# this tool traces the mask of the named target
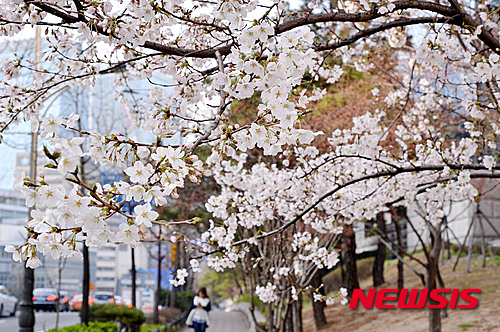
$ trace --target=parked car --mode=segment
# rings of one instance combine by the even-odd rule
[[[96,292],[92,300],[92,304],[102,304],[115,303],[115,299],[113,293],[109,292]]]
[[[56,290],[51,288],[38,288],[33,290],[33,300],[36,312],[40,310],[46,311],[56,311],[56,306],[58,298]]]
[[[122,303],[124,305],[130,308],[132,308],[132,300],[127,298],[123,298]]]
[[[81,294],[77,294],[73,296],[69,302],[69,307],[71,311],[77,311],[81,310],[83,301],[83,295]]]
[[[0,316],[5,315],[7,315],[14,316],[16,312],[18,304],[18,299],[8,291],[6,287],[2,285],[0,285]]]
[[[64,291],[62,291],[58,294],[60,294],[60,311],[68,311],[70,310],[69,305],[69,297],[68,292]]]
[[[114,297],[115,301],[114,303],[117,305],[121,305],[123,304],[122,297],[120,296],[116,296]]]

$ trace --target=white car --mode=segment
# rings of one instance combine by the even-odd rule
[[[5,315],[7,315],[14,316],[16,312],[18,304],[18,299],[13,295],[9,292],[5,286],[0,285],[0,316]]]
[[[113,302],[117,305],[122,305],[123,303],[122,297],[120,296],[116,296],[118,295],[114,296],[114,298],[115,302]]]

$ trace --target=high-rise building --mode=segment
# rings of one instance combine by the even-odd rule
[[[15,262],[12,257],[12,254],[5,252],[6,245],[21,245],[26,241],[27,233],[24,227],[28,219],[28,209],[25,204],[25,198],[21,193],[14,190],[6,190],[4,189],[0,191],[0,283],[17,295],[20,295],[22,284],[21,285],[22,277],[23,263]],[[81,283],[83,272],[83,268],[82,261],[76,257],[58,260],[54,260],[49,256],[40,255],[43,265],[35,270],[35,288],[58,288],[59,280],[59,270],[61,270],[60,289],[72,293],[77,293],[81,291]],[[90,254],[91,260],[91,271],[95,271],[96,253],[94,249]],[[91,276],[91,281],[95,281],[95,272]]]
[[[123,277],[131,272],[131,246],[124,244],[113,244],[111,243],[106,246],[98,249],[96,255],[96,278],[95,287],[96,291],[109,291],[120,295],[120,282]],[[135,249],[135,253],[136,269],[141,269],[145,270],[149,268],[149,256],[145,245],[138,245]],[[124,218],[114,216],[107,221],[109,229],[117,231],[120,223],[125,222]]]
[[[54,100],[47,102],[43,113],[66,117],[73,113],[79,114],[78,128],[91,132],[96,130],[102,133],[118,133],[127,134],[140,139],[144,138],[139,130],[130,125],[134,122],[129,119],[126,110],[114,99],[114,94],[121,93],[136,100],[145,97],[147,90],[143,86],[148,82],[134,81],[121,91],[117,91],[114,80],[123,76],[123,72],[117,71],[112,73],[98,76],[94,86],[88,88],[75,85],[64,87]],[[10,254],[2,252],[6,244],[21,244],[25,241],[26,234],[23,227],[28,222],[28,211],[22,194],[11,190],[9,195],[14,195],[15,201],[9,202],[4,210],[0,191],[0,228],[0,251],[0,283],[7,284],[13,280],[19,280],[22,278],[11,277],[15,265]],[[94,290],[108,290],[119,293],[119,281],[123,275],[130,273],[131,250],[129,246],[110,244],[103,248],[90,248],[91,280]],[[69,258],[65,260],[53,260],[49,257],[43,257],[43,266],[35,271],[35,287],[54,287],[58,281],[58,271],[62,266],[61,289],[71,292],[81,292],[82,274],[82,262],[76,258]],[[28,174],[30,170],[30,154],[26,152],[12,152],[16,149],[10,149],[9,157],[12,162],[5,169],[3,179],[0,175],[0,188],[11,186],[14,166],[21,168]],[[96,165],[90,160],[84,157],[84,170],[89,181],[106,181],[118,179],[116,174],[120,173],[108,166]],[[57,170],[42,167],[50,162],[43,152],[39,152],[37,160],[37,173],[43,172],[46,181],[52,185],[64,186],[69,189],[72,185]],[[0,55],[8,57],[14,52],[25,55],[24,58],[31,59],[33,52],[33,38],[3,45]],[[18,130],[23,139],[16,140],[17,135],[7,137],[17,149],[26,151],[30,149],[29,124]],[[138,247],[136,251],[137,268],[149,269],[149,257],[146,249]],[[111,229],[118,230],[118,225],[126,221],[122,218],[114,216],[107,221]],[[20,78],[28,85],[33,79],[32,73],[28,71]],[[79,134],[73,131],[61,130],[60,135],[68,138]],[[4,152],[6,145],[1,144],[0,153]],[[44,142],[39,140],[39,151]],[[11,161],[5,160],[1,167]],[[15,232],[17,242],[12,240]],[[4,195],[6,200],[8,195]]]
[[[23,264],[14,262],[11,253],[5,252],[5,247],[10,244],[13,245],[21,245],[26,240],[26,231],[23,227],[28,219],[28,209],[25,204],[24,196],[20,193],[13,190],[8,190],[2,189],[0,192],[0,284],[5,286],[16,295],[20,295],[21,291],[20,276],[22,276]]]

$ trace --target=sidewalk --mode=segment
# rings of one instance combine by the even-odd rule
[[[207,330],[207,332],[248,332],[248,324],[247,319],[241,312],[237,311],[226,312],[215,309],[210,312],[211,325]],[[185,327],[179,331],[182,332],[192,332],[195,331],[191,328]]]

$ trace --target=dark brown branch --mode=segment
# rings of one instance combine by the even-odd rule
[[[77,10],[78,15],[78,19],[83,22],[87,22],[87,20],[84,14],[84,10],[83,6],[80,1],[81,0],[73,0],[75,4],[75,6]]]
[[[387,237],[388,236],[379,230],[381,229],[376,229],[376,232],[380,239],[384,240],[385,241],[384,245],[392,252],[391,248],[395,248],[402,252],[404,256],[405,255],[408,256],[410,259],[415,261],[423,267],[426,267],[426,263],[422,262],[421,260],[417,258],[413,255],[405,251],[403,247]],[[400,260],[404,260],[402,256]],[[396,252],[393,253],[396,255]],[[409,219],[408,222],[410,222]]]
[[[315,202],[311,204],[300,213],[293,219],[280,227],[270,232],[254,237],[258,240],[280,233],[296,223],[304,217],[308,213],[315,209],[319,204],[329,197],[341,190],[354,184],[373,179],[396,176],[400,174],[409,173],[431,171],[441,171],[446,167],[447,167],[453,170],[487,170],[484,166],[471,164],[467,165],[427,165],[404,168],[399,168],[392,171],[385,171],[367,175],[348,181],[345,183],[336,187],[318,198]],[[500,173],[496,173],[489,171],[490,172],[471,174],[470,178],[500,178]],[[233,243],[234,247],[235,246],[247,243],[247,239]],[[500,170],[500,167],[495,167],[494,170]]]
[[[419,24],[432,23],[441,23],[458,24],[461,22],[455,17],[425,17],[423,18],[409,18],[401,19],[379,25],[380,26],[365,29],[353,35],[338,42],[331,44],[319,46],[314,48],[317,51],[321,51],[332,50],[337,49],[344,46],[347,46],[361,39],[372,35],[392,28],[401,27]]]
[[[305,16],[289,20],[284,23],[279,25],[276,29],[277,34],[294,29],[301,26],[318,23],[337,22],[367,22],[385,15],[379,13],[378,11],[380,7],[376,7],[369,11],[358,13],[347,13],[343,11],[339,11],[331,13],[325,13]],[[392,2],[395,6],[394,11],[409,9],[416,9],[425,10],[445,16],[452,17],[457,13],[454,9],[435,3],[424,1],[410,0]]]
[[[277,35],[295,28],[316,23],[341,22],[367,22],[386,15],[379,13],[379,6],[369,11],[351,14],[343,11],[339,11],[332,13],[310,14],[291,19],[279,25],[274,29]],[[416,9],[427,11],[444,16],[442,23],[446,23],[458,25],[466,24],[476,29],[480,24],[475,19],[463,12],[458,11],[456,8],[450,7],[427,1],[408,0],[392,2],[395,6],[395,10]],[[198,50],[182,48],[165,45],[151,41],[147,41],[141,46],[169,55],[185,57],[208,58],[216,58],[216,52],[218,52],[223,56],[229,54],[234,43],[221,46]],[[60,9],[38,1],[25,1],[51,14],[62,19],[65,23],[87,22],[85,17],[82,18],[80,12],[77,17],[60,10]],[[479,37],[483,42],[495,52],[500,54],[500,42],[489,32],[483,29]],[[100,34],[109,35],[112,34],[101,26],[95,24],[91,26]],[[377,28],[380,32],[389,28],[382,25],[371,30],[369,29],[359,33],[375,34]],[[433,18],[421,18],[422,23],[431,23]],[[389,26],[393,23],[395,28],[398,23],[389,22]],[[419,18],[416,18],[414,24],[418,24]],[[400,19],[398,24],[404,24]],[[353,41],[357,40],[364,36],[360,36]]]

